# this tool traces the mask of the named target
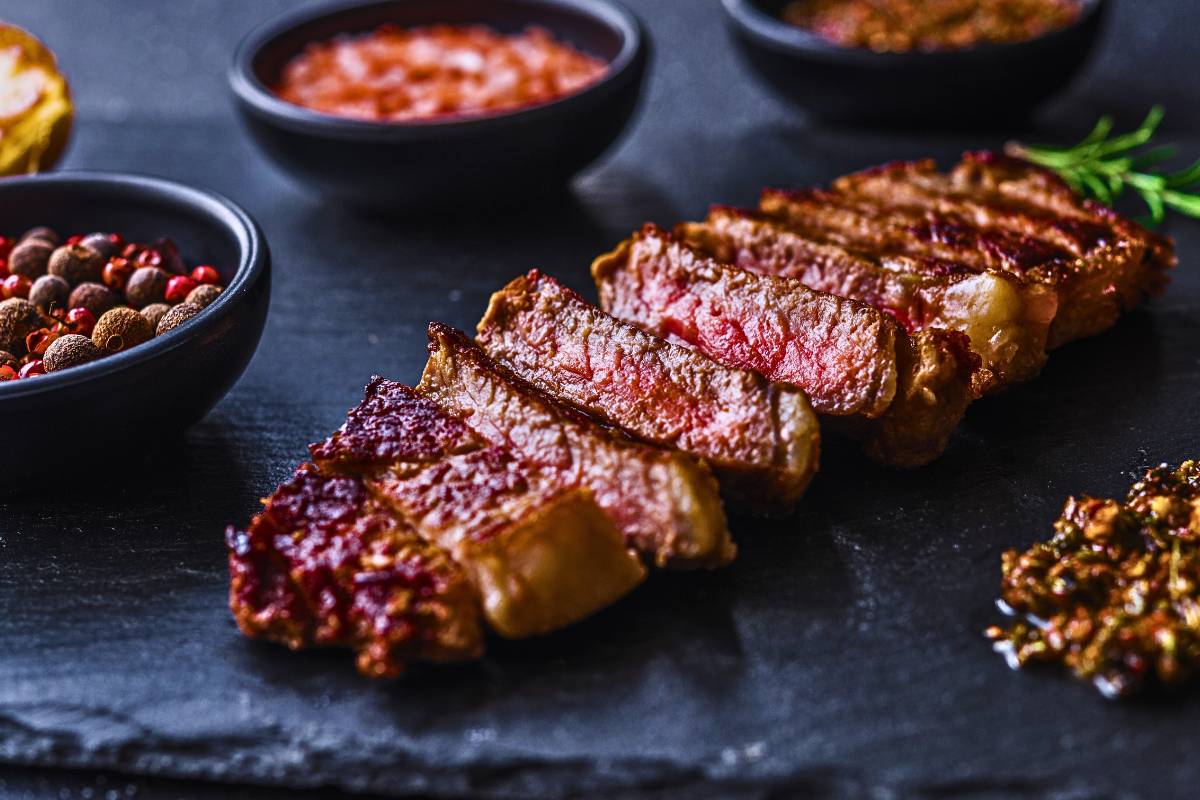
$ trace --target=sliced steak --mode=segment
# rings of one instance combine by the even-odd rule
[[[685,343],[727,366],[756,371],[773,381],[794,385],[807,391],[818,413],[849,419],[851,425],[865,440],[868,453],[886,463],[907,466],[923,464],[939,455],[972,398],[972,375],[979,364],[965,335],[929,329],[910,337],[889,315],[867,305],[809,289],[794,279],[760,275],[704,257],[663,231],[649,225],[612,253],[599,258],[591,268],[605,309],[652,332]]]
[[[478,342],[492,358],[547,393],[608,424],[621,428],[646,441],[676,448],[709,461],[731,495],[787,508],[801,496],[817,465],[819,434],[816,419],[804,394],[793,387],[772,384],[751,372],[723,367],[698,352],[665,341],[606,314],[548,276],[532,271],[495,293],[478,328]]]
[[[1056,295],[1047,287],[1014,279],[999,271],[974,272],[951,262],[913,256],[857,254],[839,246],[809,239],[760,213],[714,206],[704,222],[679,225],[675,235],[703,256],[726,262],[759,274],[796,279],[811,289],[863,302],[892,315],[910,333],[931,328],[962,331],[969,337],[972,349],[982,357],[984,365],[973,377],[975,394],[998,390],[1036,376],[1044,363],[1048,329],[1055,312]]]
[[[504,446],[490,444],[458,418],[411,388],[377,377],[367,386],[364,401],[350,413],[344,426],[325,442],[311,446],[311,454],[321,470],[354,469],[362,474],[375,497],[390,507],[400,521],[426,540],[446,550],[465,568],[479,590],[487,620],[498,633],[513,638],[539,634],[567,625],[615,601],[641,582],[645,569],[625,545],[623,537],[583,487],[564,485],[557,475]]]
[[[685,454],[635,442],[562,405],[495,362],[464,334],[440,323],[429,324],[430,356],[418,390],[469,424],[492,444],[505,446],[544,469],[557,473],[564,487],[585,486],[626,537],[626,542],[660,566],[680,568],[721,566],[732,560],[736,551],[729,534],[716,482],[706,465]]]
[[[279,642],[291,648],[337,645],[356,650],[359,671],[371,677],[396,677],[410,660],[453,661],[478,657],[484,649],[479,597],[466,572],[441,548],[422,539],[373,498],[361,478],[324,475],[308,463],[274,492],[244,532],[231,527],[227,533],[231,579],[230,606],[237,624],[247,636]]]

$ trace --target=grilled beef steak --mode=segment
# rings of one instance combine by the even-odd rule
[[[940,454],[972,397],[971,380],[977,362],[964,335],[929,329],[910,338],[891,316],[864,304],[809,289],[796,280],[760,275],[704,257],[665,232],[649,224],[613,252],[597,259],[592,268],[604,309],[653,333],[680,341],[728,366],[757,371],[769,379],[805,389],[819,414],[850,419],[850,425],[864,440],[868,453],[886,463],[907,466],[923,464]]]
[[[393,677],[401,673],[409,660],[450,661],[479,657],[483,649],[479,598],[465,571],[442,549],[425,541],[372,498],[361,478],[324,475],[312,464],[303,465],[268,500],[245,532],[228,529],[231,579],[230,603],[237,625],[247,636],[272,640],[296,649],[307,646],[338,645],[355,649],[359,671],[373,677]]]
[[[953,262],[935,258],[853,252],[841,246],[809,239],[758,212],[713,206],[705,222],[680,224],[675,234],[702,255],[761,274],[796,279],[811,289],[866,303],[891,315],[910,333],[931,328],[962,331],[969,337],[972,349],[981,356],[984,366],[973,375],[975,394],[991,392],[1034,377],[1044,364],[1048,330],[1056,309],[1057,295],[1045,285],[1023,281],[995,269],[977,273]]]
[[[677,448],[708,460],[731,495],[788,508],[800,497],[817,466],[819,435],[816,419],[804,394],[793,387],[775,385],[750,372],[725,368],[694,350],[674,345],[606,314],[554,280],[533,270],[495,293],[478,328],[478,342],[491,357],[537,387],[595,417],[653,443]]]
[[[627,543],[662,567],[716,567],[732,561],[736,551],[729,534],[716,483],[707,467],[690,456],[633,441],[563,406],[495,362],[461,332],[439,323],[429,324],[430,356],[418,389],[467,423],[493,444],[506,446],[544,469],[558,474],[564,487],[585,486],[591,490],[596,501],[624,533]]]
[[[900,162],[846,176],[835,183],[834,190],[764,191],[759,207],[766,215],[806,238],[877,256],[905,256],[946,261],[973,272],[1002,271],[1027,284],[1047,286],[1057,295],[1057,312],[1047,338],[1050,348],[1108,329],[1126,310],[1161,290],[1175,259],[1169,240],[1149,232],[1107,208],[1079,198],[1058,177],[1031,165],[992,154],[969,154],[948,176],[937,172],[932,162]]]
[[[419,535],[445,549],[468,572],[480,592],[487,621],[500,634],[514,638],[543,633],[578,620],[624,595],[644,577],[644,569],[625,545],[621,535],[584,488],[564,485],[557,475],[503,446],[493,445],[428,398],[402,385],[376,377],[368,386],[363,404],[351,411],[344,426],[327,441],[310,448],[315,462],[324,470],[357,465],[373,494]]]

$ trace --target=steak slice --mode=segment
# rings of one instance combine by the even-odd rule
[[[245,532],[228,528],[231,609],[238,626],[247,636],[275,641],[294,649],[320,645],[340,645],[356,650],[358,670],[371,677],[396,677],[411,660],[454,661],[479,657],[483,649],[479,598],[465,571],[442,549],[422,539],[373,499],[361,478],[324,475],[308,463],[271,495]]]
[[[1048,336],[1049,348],[1106,330],[1126,311],[1165,287],[1167,272],[1176,262],[1171,240],[1148,231],[1104,206],[1079,198],[1061,179],[1040,167],[993,153],[970,153],[948,174],[938,173],[932,161],[898,162],[848,175],[835,182],[835,192],[784,192],[766,191],[759,206],[798,231],[872,254],[902,254],[955,259],[974,270],[998,269],[1053,288],[1058,296],[1057,314]]]
[[[587,486],[595,500],[624,534],[628,544],[661,566],[680,568],[721,566],[733,560],[736,550],[729,533],[714,477],[704,464],[685,454],[635,442],[558,403],[489,358],[476,344],[461,332],[440,323],[429,324],[430,355],[418,390],[469,424],[492,444],[505,446],[544,469],[558,475],[564,487]]]
[[[665,232],[650,225],[592,265],[603,308],[654,333],[684,342],[727,366],[759,372],[771,380],[800,387],[808,393],[818,414],[849,419],[851,428],[864,439],[868,454],[886,463],[907,467],[923,464],[940,454],[973,396],[970,382],[978,363],[965,335],[929,329],[910,337],[890,316],[862,303],[811,290],[796,280],[757,274],[704,257]]]
[[[466,424],[411,388],[377,377],[367,387],[363,403],[350,412],[343,427],[325,442],[310,447],[313,459],[322,470],[358,470],[375,497],[422,538],[446,550],[466,570],[480,593],[488,623],[503,636],[517,638],[548,632],[582,618],[622,597],[644,578],[645,569],[625,545],[621,534],[583,487],[564,487],[558,476],[502,446],[491,445]]]
[[[1025,283],[995,270],[976,273],[953,262],[901,255],[874,256],[852,252],[842,247],[809,239],[757,212],[714,206],[704,222],[680,224],[675,235],[701,255],[732,264],[755,273],[796,279],[811,289],[863,302],[891,314],[910,334],[930,327],[961,331],[969,337],[972,349],[982,357],[984,366],[973,375],[975,394],[994,391],[1034,377],[1044,365],[1047,333],[1056,308],[1056,294],[1043,285]]]
[[[549,394],[606,423],[619,427],[646,441],[682,450],[710,462],[727,491],[736,497],[788,508],[800,497],[817,466],[819,430],[807,398],[794,387],[773,385],[753,373],[724,367],[697,352],[670,343],[604,313],[555,280],[534,270],[495,293],[478,328],[478,342],[493,359]]]

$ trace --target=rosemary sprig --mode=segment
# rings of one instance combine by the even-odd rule
[[[1078,193],[1091,196],[1109,205],[1128,187],[1138,194],[1148,207],[1152,224],[1162,223],[1168,209],[1200,219],[1200,160],[1177,172],[1160,172],[1155,167],[1175,156],[1175,149],[1170,146],[1146,147],[1151,141],[1164,115],[1163,107],[1155,105],[1138,128],[1129,133],[1111,136],[1114,123],[1110,116],[1103,116],[1086,138],[1071,147],[1035,146],[1012,142],[1005,147],[1006,153],[1053,170]]]

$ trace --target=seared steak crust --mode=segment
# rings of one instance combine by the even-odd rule
[[[707,460],[732,494],[788,507],[801,495],[816,467],[819,436],[816,420],[803,393],[793,387],[773,385],[753,373],[723,367],[698,352],[675,345],[607,315],[553,279],[532,270],[493,295],[487,313],[478,325],[478,341],[490,356],[537,387],[595,417],[653,443],[677,448]]]
[[[977,395],[1035,377],[1044,363],[1048,328],[1056,310],[1056,293],[1043,286],[1022,281],[992,269],[978,274],[954,262],[926,257],[856,253],[838,245],[811,240],[757,212],[714,206],[704,222],[681,224],[675,234],[701,255],[732,264],[755,273],[795,279],[812,289],[869,304],[893,316],[909,333],[931,328],[962,331],[970,338],[972,349],[983,358],[983,367],[972,377]]]
[[[359,671],[371,677],[397,677],[410,660],[451,661],[479,657],[483,649],[478,595],[465,572],[444,551],[401,525],[376,501],[360,478],[323,475],[314,465],[304,465],[269,498],[245,532],[230,528],[227,533],[231,577],[230,606],[237,624],[247,636],[277,641],[293,649],[321,645],[341,645],[357,651]]]
[[[769,216],[806,237],[876,256],[895,255],[946,260],[976,272],[1003,271],[1024,282],[1050,287],[1057,295],[1057,312],[1047,339],[1049,348],[1108,329],[1126,311],[1162,289],[1175,260],[1171,241],[1136,225],[1110,209],[1080,198],[1055,175],[1030,164],[990,153],[969,154],[948,174],[939,174],[931,161],[899,162],[848,175],[835,182],[833,190],[765,191],[759,206]]]
[[[564,487],[583,485],[591,490],[596,501],[624,533],[627,543],[662,567],[716,567],[732,561],[736,551],[729,535],[715,480],[705,465],[685,454],[635,442],[562,405],[495,362],[461,332],[439,323],[429,324],[430,357],[418,389],[452,413],[468,421],[486,440],[509,448],[559,477]]]
[[[504,446],[491,445],[457,417],[413,389],[377,377],[367,386],[364,401],[348,415],[345,425],[325,442],[310,448],[321,469],[334,469],[357,463],[374,495],[393,510],[396,516],[424,538],[446,549],[469,573],[480,592],[488,621],[499,633],[514,638],[543,633],[573,622],[624,595],[644,577],[644,569],[625,546],[621,534],[579,485],[565,486],[557,475]],[[411,439],[413,445],[384,447],[374,442],[381,431]]]
[[[774,381],[798,386],[808,392],[819,414],[853,418],[852,426],[866,439],[868,453],[887,463],[914,467],[939,455],[972,398],[971,380],[978,363],[964,335],[930,329],[910,338],[890,316],[862,303],[817,292],[792,279],[760,275],[703,257],[654,225],[649,226],[592,265],[603,308],[654,333],[684,342],[727,366],[753,370]]]

